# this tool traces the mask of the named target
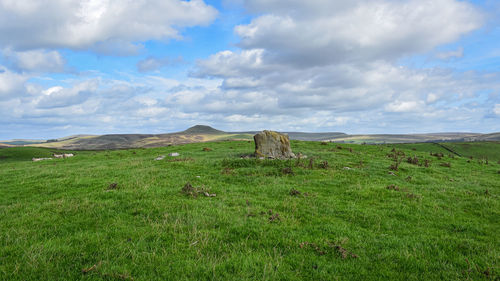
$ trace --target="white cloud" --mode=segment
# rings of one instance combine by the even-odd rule
[[[436,94],[430,93],[427,96],[427,100],[426,98],[427,103],[433,103],[437,101],[438,100],[438,96]]]
[[[219,52],[197,63],[193,77],[218,78],[223,81],[219,90],[206,93],[200,101],[205,106],[192,105],[190,111],[201,110],[215,114],[225,114],[233,119],[243,120],[257,116],[271,118],[286,116],[296,124],[303,124],[297,119],[310,121],[310,126],[326,127],[341,126],[358,122],[360,126],[373,126],[385,119],[397,124],[422,123],[432,120],[445,123],[457,114],[445,115],[468,108],[462,100],[476,99],[479,91],[500,89],[500,83],[495,80],[499,73],[480,73],[474,72],[456,73],[451,70],[435,69],[414,69],[397,65],[399,59],[411,55],[432,52],[434,48],[450,43],[480,27],[484,20],[480,11],[470,3],[453,0],[414,0],[400,1],[378,0],[333,1],[321,0],[302,1],[296,0],[249,0],[244,3],[248,9],[258,15],[249,24],[237,26],[234,31],[241,37],[240,50]],[[462,116],[480,116],[478,112],[486,109],[485,105],[481,103],[476,111],[469,111]],[[462,49],[446,56],[459,56]],[[360,121],[359,115],[367,116],[366,122]],[[446,103],[437,108],[436,101]],[[291,122],[282,121],[289,127]]]
[[[182,57],[180,57],[173,59],[166,57],[159,58],[157,57],[149,57],[142,60],[137,63],[137,68],[139,72],[149,72],[158,70],[163,67],[175,65],[183,62],[183,61]]]
[[[210,24],[215,18],[218,12],[212,7],[207,5],[201,0],[182,1],[178,0],[143,0],[139,1],[107,0],[54,0],[40,1],[18,0],[0,0],[0,46],[10,47],[17,50],[23,49],[58,48],[83,49],[92,48],[99,51],[106,52],[110,47],[124,46],[121,51],[125,53],[137,51],[133,43],[148,40],[165,40],[181,37],[178,30],[184,27]]]
[[[437,53],[436,56],[439,59],[444,60],[448,60],[454,58],[462,58],[464,55],[464,49],[463,47],[459,47],[458,49],[450,51]]]
[[[17,52],[7,49],[2,51],[3,56],[12,64],[14,69],[17,69],[22,71],[37,72],[62,72],[65,70],[66,60],[61,56],[59,52],[55,51],[39,50],[34,50]]]
[[[98,86],[97,81],[93,80],[81,82],[68,89],[63,87],[59,86],[52,87],[42,91],[41,95],[35,98],[33,102],[35,103],[37,108],[46,109],[60,108],[83,103],[87,99],[96,91]]]
[[[386,59],[395,59],[405,55],[429,51],[439,45],[452,42],[467,33],[480,27],[483,21],[482,16],[474,6],[465,2],[453,0],[363,1],[326,1],[322,0],[308,1],[275,1],[248,1],[249,5],[266,13],[253,20],[249,24],[236,27],[235,31],[242,39],[238,45],[244,49],[265,49],[269,60],[275,62],[308,66],[332,63]]]
[[[500,93],[500,74],[496,72],[457,72],[448,69],[428,68],[415,69],[398,65],[398,60],[412,54],[436,54],[436,47],[452,42],[482,25],[482,15],[469,2],[453,0],[418,1],[366,0],[341,1],[319,0],[248,0],[244,5],[257,16],[248,24],[237,27],[234,32],[241,37],[240,50],[222,51],[198,62],[191,77],[182,81],[159,76],[155,71],[172,63],[171,58],[149,57],[137,63],[138,70],[155,74],[135,76],[125,74],[123,79],[75,78],[53,87],[26,83],[28,76],[0,68],[0,104],[0,132],[21,119],[31,126],[58,128],[68,131],[51,133],[58,136],[76,133],[161,133],[183,129],[187,126],[202,123],[233,131],[267,129],[295,131],[343,131],[353,133],[423,132],[452,130],[459,131],[484,131],[499,130],[500,101],[495,93]],[[0,25],[0,45],[10,43],[11,49],[59,46],[76,49],[88,48],[105,52],[110,49],[121,48],[123,54],[136,51],[142,39],[166,39],[179,37],[177,27],[209,23],[216,12],[200,1],[161,1],[155,9],[147,7],[155,1],[131,1],[129,5],[118,5],[115,0],[82,2],[88,11],[85,23],[74,9],[74,2],[61,2],[50,16],[40,12],[39,4],[25,5],[21,2],[0,0],[0,17],[8,5],[13,14],[26,20],[26,24],[16,21],[14,27]],[[33,37],[14,36],[15,30],[28,30],[28,24],[33,28]],[[182,16],[162,5],[183,6],[186,10]],[[71,35],[70,28],[86,31],[79,35]],[[55,23],[61,23],[61,30],[54,30]],[[51,0],[45,4],[54,6],[57,1]],[[483,93],[493,93],[486,101]],[[106,16],[115,10],[117,17]],[[38,51],[48,56],[49,51]]]
[[[159,107],[148,107],[144,108],[140,108],[136,110],[135,114],[140,117],[150,118],[153,117],[157,117],[163,115],[168,111],[167,108]]]
[[[494,109],[495,110],[493,110],[496,115],[500,116],[500,104],[495,104]]]
[[[389,104],[385,107],[388,112],[413,112],[422,110],[424,106],[422,102],[416,101],[396,101]]]
[[[23,74],[15,73],[0,65],[0,99],[6,99],[17,96],[21,96],[26,90],[25,82],[30,78]]]

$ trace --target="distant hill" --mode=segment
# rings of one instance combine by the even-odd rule
[[[209,126],[203,125],[195,125],[180,133],[191,134],[227,134],[226,132],[215,129]]]
[[[498,133],[485,134],[474,136],[472,136],[464,138],[464,141],[500,141],[500,132]]]
[[[199,142],[230,140],[252,140],[257,131],[235,132],[226,132],[204,125],[196,125],[180,132],[161,134],[119,134],[97,135],[77,135],[44,141],[36,140],[24,140],[0,141],[0,147],[15,146],[28,146],[75,150],[94,150],[158,147]],[[500,133],[483,134],[471,133],[442,133],[420,134],[398,134],[350,135],[339,132],[309,133],[300,132],[285,132],[292,140],[313,141],[326,141],[344,143],[364,143],[371,144],[394,143],[451,142],[490,141],[500,141]]]
[[[482,134],[472,133],[431,133],[429,134],[384,134],[362,135],[348,135],[335,138],[331,140],[335,142],[356,143],[365,143],[369,144],[386,143],[407,143],[430,142],[451,142],[466,141],[466,139],[480,137]]]
[[[33,140],[17,139],[13,139],[15,140],[1,141],[0,140],[0,144],[16,146],[28,145],[42,143],[47,142],[44,140]]]
[[[92,135],[85,135],[68,137],[49,142],[32,145],[38,147],[44,147],[61,149],[82,150],[95,150],[120,149],[146,147],[159,147],[172,145],[221,140],[250,139],[250,135],[235,134],[227,133],[213,128],[209,126],[201,125],[196,125],[184,131],[174,133],[160,134],[113,134],[96,136]]]
[[[281,132],[288,135],[290,139],[294,140],[311,141],[321,141],[330,140],[342,137],[345,137],[350,136],[344,133],[338,132],[313,133],[303,132]],[[244,134],[253,136],[254,135],[258,133],[260,131],[248,131],[244,132],[232,132],[229,134]]]
[[[338,132],[316,133],[312,133],[292,132],[287,132],[288,136],[289,135],[290,139],[296,140],[311,141],[324,141],[348,136],[347,134]]]

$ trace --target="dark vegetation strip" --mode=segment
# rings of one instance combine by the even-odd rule
[[[462,155],[450,148],[446,146],[441,143],[436,143],[438,142],[434,143],[435,144],[438,146],[439,146],[452,153],[460,157],[464,157]]]

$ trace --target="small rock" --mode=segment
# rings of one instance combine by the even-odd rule
[[[168,156],[173,157],[181,156],[180,155],[180,154],[176,152],[172,152],[174,153],[169,153]]]
[[[160,161],[158,160],[162,160],[166,157],[163,155],[161,155],[159,156],[153,160]]]
[[[203,192],[204,196],[209,197],[216,197],[216,196],[215,192],[214,194],[211,194],[207,192]]]
[[[390,171],[387,173],[392,176],[396,176],[396,174],[394,172]]]
[[[400,189],[400,187],[393,184],[390,185],[386,187],[386,188],[390,190],[392,190],[399,191]]]
[[[345,167],[342,169],[347,170],[351,170],[353,169],[349,167]]]
[[[299,152],[296,156],[298,157],[296,158],[303,159],[307,159],[307,155],[305,155]]]

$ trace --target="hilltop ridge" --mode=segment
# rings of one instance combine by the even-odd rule
[[[182,132],[182,133],[191,134],[226,134],[224,131],[218,130],[206,125],[195,125],[183,131]]]

